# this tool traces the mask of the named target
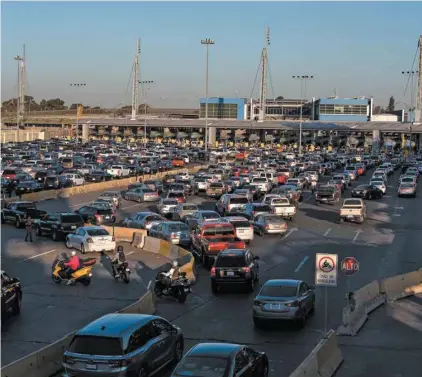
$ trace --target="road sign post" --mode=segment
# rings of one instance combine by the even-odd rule
[[[342,260],[341,265],[341,270],[347,277],[347,288],[349,293],[351,291],[350,282],[350,277],[354,275],[358,272],[359,272],[360,266],[360,265],[357,259],[353,257],[347,257]]]
[[[326,336],[328,329],[328,287],[337,287],[338,263],[338,254],[330,254],[316,253],[315,276],[315,285],[325,287],[325,307],[324,330],[324,336]]]

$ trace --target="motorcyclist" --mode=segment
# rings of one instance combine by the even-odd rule
[[[69,285],[73,283],[72,279],[71,278],[72,273],[80,268],[80,260],[78,256],[76,255],[76,251],[72,251],[71,253],[71,257],[68,262],[65,262],[64,265],[67,269],[67,271],[66,272],[69,280],[67,284]]]
[[[114,257],[111,261],[113,271],[113,275],[117,278],[119,277],[119,273],[118,275],[119,270],[123,263],[127,262],[126,257],[124,251],[123,246],[118,246]]]
[[[171,286],[171,283],[175,280],[179,278],[180,270],[179,266],[177,262],[178,261],[174,261],[172,266],[170,270],[167,272],[163,273],[163,283],[167,288]]]

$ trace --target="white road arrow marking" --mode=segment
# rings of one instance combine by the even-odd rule
[[[285,235],[283,238],[285,239],[286,238],[290,236],[293,232],[298,231],[298,229],[296,228],[291,228]]]
[[[330,228],[324,233],[324,237],[328,237],[327,236],[330,232],[332,229]]]
[[[357,231],[356,229],[356,233],[355,237],[354,237],[352,242],[355,243],[360,234],[364,231],[360,229],[358,229]]]

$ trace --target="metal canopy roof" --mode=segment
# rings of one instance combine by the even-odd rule
[[[303,130],[319,130],[370,131],[377,130],[389,132],[409,132],[410,123],[394,122],[332,122],[304,121],[302,124]],[[248,120],[214,120],[210,119],[208,125],[210,127],[230,129],[250,129],[299,130],[299,121],[275,121],[255,122]],[[147,119],[147,126],[152,127],[187,128],[205,128],[205,121],[202,119]],[[122,118],[92,118],[88,119],[80,120],[80,123],[92,125],[109,126],[144,126],[144,119],[133,120]],[[412,126],[412,132],[417,133],[422,133],[422,124],[416,124]]]

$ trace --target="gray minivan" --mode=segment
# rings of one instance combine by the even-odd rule
[[[180,361],[183,355],[184,339],[181,329],[171,324],[163,318],[152,315],[113,313],[104,316],[87,325],[76,333],[63,357],[63,365],[69,377],[78,376],[91,376],[126,377],[133,376],[146,377],[154,374],[171,363]]]

